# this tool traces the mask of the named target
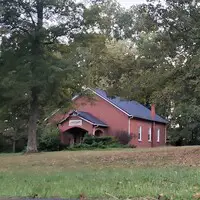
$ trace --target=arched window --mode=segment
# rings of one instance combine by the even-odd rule
[[[95,132],[95,136],[98,137],[102,136],[103,135],[103,131],[101,130],[96,130]]]

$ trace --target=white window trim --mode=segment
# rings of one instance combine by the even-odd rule
[[[152,129],[153,128],[149,127],[148,132],[148,142],[152,142]],[[150,136],[150,137],[149,138],[149,136]]]
[[[157,129],[157,142],[160,142],[160,129]]]
[[[140,141],[141,143],[142,139],[142,126],[139,126],[139,130],[138,134],[140,137],[139,136],[138,141]]]

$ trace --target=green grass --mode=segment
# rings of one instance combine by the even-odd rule
[[[65,172],[43,173],[25,173],[20,172],[0,173],[0,192],[1,196],[21,196],[28,197],[36,194],[40,197],[53,197],[76,198],[79,194],[83,193],[87,196],[96,198],[101,197],[107,198],[109,194],[118,198],[139,197],[146,197],[148,196],[155,197],[162,193],[163,194],[169,197],[174,197],[174,199],[192,199],[192,196],[200,185],[200,169],[180,168],[145,169],[116,169],[86,170],[70,171],[66,170]]]
[[[157,198],[159,194],[163,194],[170,199],[179,200],[191,200],[193,195],[200,192],[200,169],[196,159],[199,163],[199,148],[197,147],[194,149],[179,149],[169,150],[157,149],[157,151],[140,150],[125,151],[104,151],[64,152],[45,153],[32,155],[0,155],[0,197],[32,197],[36,195],[39,197],[51,197],[76,198],[82,193],[90,199],[132,199],[130,200],[139,198],[148,199],[147,197]],[[185,161],[184,155],[187,155],[190,159]],[[177,156],[184,160],[176,160]],[[197,165],[193,167],[193,161]]]

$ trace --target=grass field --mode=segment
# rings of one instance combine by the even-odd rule
[[[32,197],[36,196],[41,197],[77,198],[80,194],[84,194],[89,199],[158,199],[158,194],[164,194],[168,199],[183,200],[193,199],[194,195],[200,193],[200,147],[185,147],[177,148],[169,147],[171,148],[141,149],[132,149],[105,151],[91,151],[71,152],[67,151],[47,153],[40,153],[32,155],[10,154],[0,154],[0,197]]]

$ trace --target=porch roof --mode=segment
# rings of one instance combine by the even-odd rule
[[[92,124],[96,126],[108,127],[108,125],[102,121],[91,114],[87,112],[78,111],[74,111],[72,112],[64,119],[59,123],[61,124],[67,120],[70,116],[78,116],[78,117],[83,119],[83,120],[87,121]]]

